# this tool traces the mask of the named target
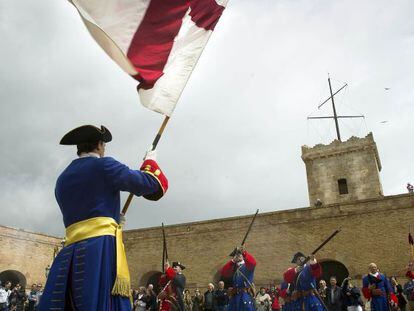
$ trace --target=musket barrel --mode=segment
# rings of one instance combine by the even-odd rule
[[[314,255],[334,237],[342,230],[338,229],[336,230],[324,241],[310,254]]]
[[[244,245],[247,238],[251,230],[253,224],[259,211],[259,210],[258,208],[253,218],[245,235],[243,240],[242,241],[241,245],[243,246]]]

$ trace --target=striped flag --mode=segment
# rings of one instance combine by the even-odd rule
[[[168,116],[171,115],[182,92],[204,48],[226,5],[228,0],[70,0],[77,9],[90,33],[97,42],[118,65],[140,83],[138,88],[141,102],[145,107]]]

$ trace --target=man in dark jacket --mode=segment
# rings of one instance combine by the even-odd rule
[[[214,311],[215,305],[214,285],[211,282],[210,284],[209,282],[207,291],[204,294],[204,311]]]
[[[220,281],[218,284],[218,288],[214,293],[215,307],[215,311],[226,311],[228,307],[228,305],[229,299],[228,294],[224,287],[224,285],[225,285],[223,281]]]
[[[342,309],[342,295],[341,288],[337,285],[337,281],[335,276],[330,277],[330,284],[331,286],[327,288],[326,297],[327,295],[328,304],[327,308],[328,307],[329,311],[341,311]]]

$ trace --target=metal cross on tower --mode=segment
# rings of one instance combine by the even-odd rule
[[[330,100],[332,101],[333,112],[333,116],[328,116],[310,117],[306,118],[309,119],[334,119],[337,135],[338,140],[341,141],[341,139],[338,120],[340,118],[364,118],[364,115],[339,116],[337,114],[336,109],[334,101],[334,96],[347,86],[347,84],[344,85],[334,93],[332,91],[331,83],[329,75],[328,76],[328,82],[331,96],[328,98],[318,106],[319,110],[324,104]]]

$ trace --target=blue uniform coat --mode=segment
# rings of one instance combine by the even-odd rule
[[[101,236],[88,239],[75,243],[63,248],[53,262],[39,307],[39,311],[54,310],[107,311],[120,311],[131,310],[130,299],[123,297],[110,295],[116,276],[116,248],[114,236]],[[65,227],[80,221],[95,217],[110,217],[119,222],[120,206],[120,191],[128,191],[138,196],[154,193],[159,190],[159,183],[150,175],[139,171],[133,170],[110,157],[97,158],[91,156],[74,160],[62,173],[57,180],[55,191],[55,196],[61,210]]]
[[[242,265],[238,266],[232,261],[230,261],[222,268],[221,272],[223,276],[227,277],[233,274],[233,287],[237,293],[232,297],[230,298],[228,306],[228,311],[254,311],[255,309],[254,300],[250,294],[244,289],[249,288],[253,282],[254,274],[254,270],[256,265],[256,261],[253,256],[246,251],[243,252],[244,262]]]
[[[387,297],[392,291],[391,287],[388,281],[384,274],[379,273],[376,277],[372,275],[366,275],[363,279],[363,286],[362,290],[365,297],[371,300],[371,311],[389,311],[389,306]],[[381,290],[383,294],[378,296],[371,295],[371,291],[369,289],[369,285],[375,285],[375,288]]]

